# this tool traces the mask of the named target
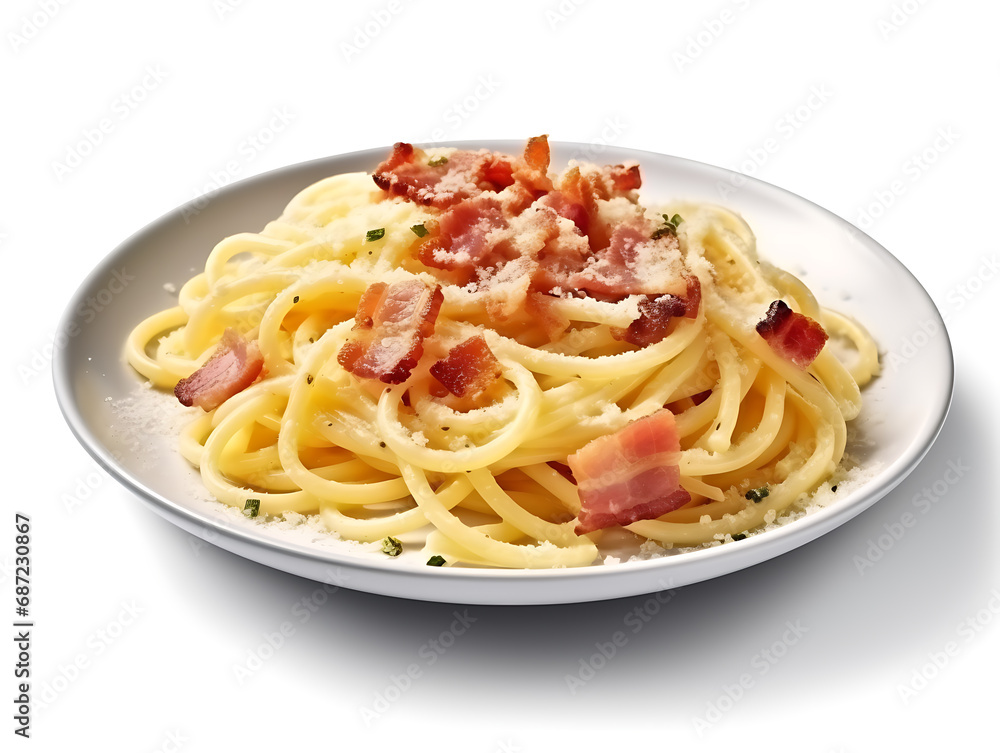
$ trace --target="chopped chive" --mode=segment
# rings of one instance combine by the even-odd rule
[[[395,557],[400,555],[402,551],[402,545],[399,540],[390,536],[383,538],[381,551],[390,556]]]
[[[297,304],[301,298],[297,295],[293,297],[293,303],[295,303]]]
[[[745,498],[755,503],[759,503],[770,494],[767,486],[757,488],[748,490],[745,495]]]
[[[439,567],[445,564],[446,560],[442,556],[438,555],[433,555],[427,560],[427,565]]]
[[[683,218],[678,214],[675,213],[672,217],[666,214],[662,214],[664,222],[664,226],[655,230],[651,237],[653,239],[657,239],[666,235],[675,235],[679,224],[683,222]]]
[[[732,537],[733,541],[739,541],[744,539],[748,537],[746,533],[735,533],[737,534],[732,534]]]
[[[429,232],[423,223],[413,225],[409,229],[416,235],[421,238],[425,237]]]
[[[378,228],[367,231],[366,236],[366,242],[373,242],[379,240],[384,237],[385,233],[385,227],[381,228]]]
[[[429,160],[427,164],[430,166],[435,167],[443,165],[448,162],[448,158],[445,156],[439,156],[433,158]]]
[[[260,499],[247,499],[242,511],[245,516],[249,518],[255,518],[259,515]]]

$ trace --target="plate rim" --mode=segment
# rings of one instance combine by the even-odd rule
[[[378,587],[359,587],[354,590],[428,601],[490,605],[576,603],[632,596],[691,584],[757,565],[819,538],[871,507],[895,488],[919,465],[938,437],[950,412],[955,386],[954,352],[944,319],[934,301],[915,275],[891,252],[848,220],[800,195],[753,176],[695,160],[649,150],[601,146],[612,154],[626,154],[641,162],[644,155],[681,164],[718,177],[740,176],[742,191],[749,187],[778,192],[833,219],[891,265],[894,275],[902,275],[923,298],[940,329],[943,352],[941,380],[944,386],[917,435],[875,479],[861,485],[858,498],[846,503],[828,505],[784,526],[742,540],[646,560],[572,568],[531,569],[435,568],[428,572],[425,566],[390,561],[382,563],[259,536],[255,531],[235,528],[173,500],[146,485],[118,463],[104,443],[91,430],[73,396],[72,373],[79,365],[69,360],[67,346],[54,348],[51,370],[57,404],[74,437],[106,472],[158,514],[192,535],[259,563],[315,580],[332,580],[316,576],[316,565],[361,572]],[[78,306],[95,283],[107,279],[109,269],[141,239],[151,236],[205,200],[322,167],[383,156],[392,147],[375,147],[298,162],[246,177],[184,203],[150,221],[122,241],[99,261],[71,296],[56,331],[65,333],[74,323]],[[485,139],[425,145],[504,150],[519,149],[524,141]],[[545,586],[572,583],[581,580],[600,582],[601,587],[588,594],[571,593],[561,597]],[[582,152],[600,145],[573,142],[552,141],[553,150]],[[486,588],[498,593],[472,593],[468,585],[507,583],[512,588]],[[414,581],[438,584],[419,593],[399,586]],[[652,579],[659,572],[682,571],[686,576]],[[531,593],[500,594],[526,587]],[[447,590],[461,584],[461,593],[447,594]],[[345,587],[352,578],[335,575]],[[621,588],[618,581],[632,582],[631,588]],[[252,556],[262,550],[268,557]]]

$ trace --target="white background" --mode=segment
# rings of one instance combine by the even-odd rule
[[[547,751],[575,742],[587,750],[631,748],[832,751],[960,749],[995,733],[1000,621],[996,455],[996,212],[1000,119],[997,91],[999,6],[988,2],[725,0],[706,3],[373,1],[346,3],[185,0],[159,4],[7,0],[0,16],[3,119],[0,248],[5,263],[3,395],[9,484],[0,535],[1,623],[13,624],[14,511],[32,517],[32,738],[15,738],[13,626],[0,664],[3,749],[141,751],[320,750]],[[743,171],[798,193],[862,227],[913,270],[946,316],[955,349],[957,381],[952,413],[936,445],[909,479],[869,511],[822,539],[761,566],[676,592],[582,688],[566,682],[649,598],[555,607],[473,607],[405,601],[342,590],[328,597],[316,584],[242,560],[173,528],[99,470],[69,433],[55,405],[49,372],[53,342],[64,304],[94,265],[127,236],[174,207],[226,182],[296,162],[401,141],[526,137],[544,132],[554,140],[606,143],[669,153]],[[909,514],[917,521],[870,567],[859,568],[859,557]],[[441,655],[432,645],[466,609],[471,626]],[[925,513],[917,505],[935,483],[948,489]],[[303,612],[302,600],[326,601],[316,612]]]

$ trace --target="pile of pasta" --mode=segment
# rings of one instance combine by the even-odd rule
[[[679,203],[659,207],[650,217],[671,217],[685,268],[701,287],[697,315],[677,317],[661,340],[639,346],[620,337],[637,315],[635,300],[612,301],[565,291],[547,296],[550,312],[570,325],[553,340],[541,334],[535,317],[514,314],[499,322],[473,286],[451,282],[415,260],[425,232],[442,216],[439,209],[381,189],[366,172],[331,176],[303,190],[263,231],[224,238],[209,254],[204,269],[181,287],[176,306],[152,315],[135,328],[126,344],[129,363],[156,387],[172,390],[211,359],[228,330],[258,348],[264,364],[259,378],[209,411],[201,411],[179,438],[180,453],[199,470],[206,487],[221,502],[244,509],[251,498],[262,516],[279,516],[288,511],[319,516],[331,532],[347,540],[377,542],[421,531],[424,551],[450,564],[515,568],[574,567],[599,563],[606,529],[577,533],[582,498],[566,461],[582,448],[666,407],[673,414],[679,439],[679,482],[691,501],[665,514],[625,526],[634,535],[669,549],[743,537],[803,501],[835,472],[844,457],[848,423],[861,409],[860,387],[878,372],[877,346],[859,324],[821,306],[800,280],[758,258],[755,237],[743,218],[719,206]],[[440,390],[427,370],[444,352],[429,341],[410,375],[398,383],[358,378],[337,359],[356,331],[359,302],[373,283],[392,284],[414,279],[440,286],[443,297],[433,337],[448,344],[482,336],[499,365],[502,388],[474,407]],[[775,351],[755,328],[769,304],[779,299],[853,351],[847,366],[827,346],[805,369]],[[428,153],[446,159],[449,149]]]

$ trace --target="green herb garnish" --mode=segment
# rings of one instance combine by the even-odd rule
[[[748,537],[746,533],[735,533],[737,534],[732,534],[732,537],[733,541],[739,541],[744,539]]]
[[[430,166],[435,167],[443,165],[448,162],[448,158],[445,156],[439,156],[433,158],[429,160],[427,164]]]
[[[755,503],[759,503],[770,494],[768,488],[765,486],[748,490],[745,495],[745,498]]]
[[[293,303],[297,304],[301,298],[297,295],[293,297]]]
[[[381,551],[390,556],[395,557],[400,555],[402,551],[402,545],[399,540],[390,536],[383,539]]]
[[[373,242],[379,240],[383,238],[385,234],[385,227],[381,228],[378,228],[367,231],[366,236],[366,242]]]
[[[242,511],[245,516],[249,518],[255,518],[259,515],[260,499],[247,499]]]
[[[656,230],[650,238],[657,239],[666,235],[676,235],[677,227],[684,220],[680,215],[675,213],[672,217],[666,214],[662,214],[664,225]]]
[[[446,560],[442,556],[438,555],[433,555],[427,560],[427,565],[439,567],[445,564]]]
[[[414,225],[409,228],[414,234],[421,238],[425,237],[429,232],[423,223]]]

